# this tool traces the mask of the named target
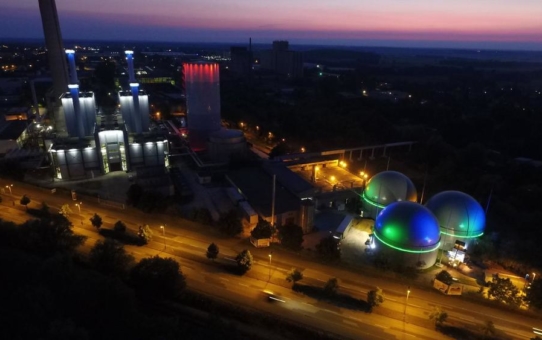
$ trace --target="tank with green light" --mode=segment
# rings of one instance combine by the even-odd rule
[[[427,201],[426,206],[437,218],[442,236],[444,248],[451,249],[457,240],[464,242],[468,245],[472,240],[482,236],[484,232],[486,218],[483,208],[474,198],[467,194],[459,191],[445,191],[437,194]]]
[[[376,251],[384,251],[397,255],[392,257],[407,267],[414,267],[418,269],[424,269],[433,266],[436,261],[438,249],[440,245],[440,231],[438,222],[435,216],[425,207],[414,202],[407,201],[393,202],[387,206],[380,212],[375,221],[374,234],[377,244]]]
[[[400,201],[406,201],[417,202],[417,192],[415,187],[411,180],[408,177],[401,173],[396,171],[385,171],[377,174],[368,181],[362,194],[363,216],[366,217],[375,219],[379,212],[389,204]]]

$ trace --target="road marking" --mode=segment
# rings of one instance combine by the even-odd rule
[[[219,278],[219,279],[225,281],[229,282],[229,279],[224,278],[220,277]]]
[[[358,327],[360,326],[356,323],[352,321],[346,320],[343,319],[343,323],[356,327]]]
[[[390,327],[387,326],[380,325],[378,324],[374,324],[374,326],[375,326],[386,329]]]
[[[241,283],[237,283],[240,285],[246,287],[250,287],[248,285]]]

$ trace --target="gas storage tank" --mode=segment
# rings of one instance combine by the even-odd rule
[[[197,151],[206,149],[209,136],[212,132],[220,130],[221,125],[220,102],[219,65],[217,63],[205,62],[192,62],[183,64],[186,100],[187,106],[187,116],[188,136],[191,148]]]

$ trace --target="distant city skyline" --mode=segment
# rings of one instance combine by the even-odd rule
[[[91,40],[201,42],[235,43],[246,42],[250,36],[255,43],[267,43],[279,39],[289,40],[293,44],[346,45],[491,49],[542,50],[542,3],[538,0],[520,0],[513,2],[502,0],[458,0],[454,1],[414,0],[410,1],[394,0],[369,1],[365,0],[337,0],[333,1],[285,0],[264,1],[236,0],[200,0],[186,3],[175,0],[137,0],[125,1],[97,0],[81,2],[66,0],[56,0],[62,31],[63,38],[71,40]],[[2,10],[0,14],[0,39],[43,39],[43,34],[39,14],[38,2],[34,0],[2,0]]]

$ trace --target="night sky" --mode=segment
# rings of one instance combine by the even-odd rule
[[[72,0],[56,0],[64,39],[141,40],[188,42],[246,42],[250,36],[257,43],[268,43],[277,39],[285,39],[294,44],[358,45],[387,46],[453,47],[542,50],[542,0],[536,0],[377,0],[191,0],[94,0],[90,1]],[[43,38],[37,0],[0,0],[0,38]]]

